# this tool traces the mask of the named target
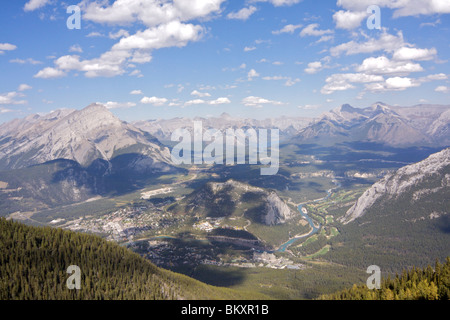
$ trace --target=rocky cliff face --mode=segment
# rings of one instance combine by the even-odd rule
[[[293,213],[286,203],[280,199],[278,195],[275,192],[271,192],[267,197],[266,209],[266,213],[264,217],[264,223],[267,225],[272,225],[283,224],[288,220],[293,217]]]
[[[411,205],[420,201],[424,197],[434,193],[442,193],[443,197],[450,198],[450,147],[439,152],[432,155],[423,161],[401,168],[394,173],[389,174],[369,188],[347,212],[341,220],[344,224],[351,222],[365,214],[368,210],[381,202],[392,201],[407,196]],[[444,210],[450,211],[449,207]]]
[[[95,160],[99,159],[109,161],[123,150],[129,149],[134,147],[134,151],[146,156],[147,162],[151,158],[151,165],[170,162],[170,154],[168,149],[164,147],[154,138],[129,124],[121,121],[117,118],[103,105],[93,104],[80,111],[68,110],[60,110],[45,116],[34,115],[21,120],[15,120],[0,127],[0,169],[15,169],[58,159],[74,160],[83,166],[88,166]]]
[[[252,186],[248,184],[236,181],[231,179],[225,182],[210,182],[187,197],[181,203],[182,207],[181,212],[217,218],[224,217],[239,216],[243,215],[248,219],[254,222],[269,225],[276,225],[284,223],[295,215],[295,214],[283,200],[278,196],[276,192],[271,192],[261,188]]]

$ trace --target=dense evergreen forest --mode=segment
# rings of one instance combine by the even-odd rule
[[[322,300],[450,300],[450,257],[447,257],[446,262],[442,264],[436,261],[434,269],[429,265],[425,269],[414,268],[408,271],[403,271],[399,276],[398,274],[392,279],[389,277],[383,280],[379,290],[370,290],[366,285],[362,286],[355,285],[350,289],[343,290],[334,294],[321,296]]]
[[[261,299],[265,296],[250,293],[240,292],[229,289],[210,286],[190,278],[157,267],[137,254],[114,243],[105,241],[99,237],[48,227],[33,227],[0,218],[0,300],[59,300],[78,299],[82,300],[99,299],[112,299],[138,300],[155,299]],[[66,283],[71,274],[67,274],[67,268],[73,264],[81,269],[81,289],[69,290]]]

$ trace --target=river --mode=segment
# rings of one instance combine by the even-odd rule
[[[313,229],[307,234],[295,237],[290,239],[279,247],[276,251],[281,252],[285,252],[288,247],[298,240],[307,237],[311,236],[317,233],[321,227],[320,223],[318,227],[316,227],[312,219],[307,214],[302,211],[303,205],[304,204],[301,204],[297,206],[300,213],[307,221],[311,227]],[[311,201],[309,202],[315,202],[324,201],[328,200],[331,196],[334,190],[341,187],[341,185],[339,181],[335,180],[331,181],[335,184],[336,184],[336,188],[331,189],[327,190],[327,194],[325,197]]]

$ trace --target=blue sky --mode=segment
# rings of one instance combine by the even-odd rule
[[[45,113],[62,108],[80,109],[94,102],[103,103],[122,119],[129,121],[145,119],[203,116],[217,116],[226,111],[233,116],[260,118],[287,116],[311,117],[345,103],[364,108],[379,100],[392,105],[449,104],[450,90],[449,76],[450,0],[409,0],[399,1],[377,0],[258,0],[236,1],[214,0],[144,0],[76,1],[32,0],[28,1],[4,1],[0,16],[0,122],[34,113]],[[81,10],[81,29],[68,30],[66,21],[72,15],[67,13],[69,5],[77,5]],[[366,9],[372,4],[380,7],[381,29],[369,29],[366,24],[371,15]]]

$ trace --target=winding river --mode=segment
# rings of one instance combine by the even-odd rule
[[[303,206],[301,203],[298,207],[298,209],[300,213],[307,221],[310,225],[312,229],[308,234],[303,235],[292,238],[280,246],[277,250],[279,252],[285,252],[286,249],[295,242],[300,239],[311,236],[318,232],[320,228],[320,224],[318,228],[315,226],[313,221],[307,214],[302,211]]]
[[[317,233],[321,227],[320,223],[318,227],[316,227],[312,219],[307,214],[303,212],[302,207],[303,209],[303,204],[298,205],[298,207],[300,213],[307,221],[311,227],[313,229],[307,234],[303,235],[294,237],[290,239],[279,247],[276,251],[281,252],[285,252],[288,247],[298,240],[307,237],[311,236]],[[337,187],[332,189],[327,190],[327,195],[323,198],[317,199],[309,202],[327,201],[332,194],[333,190],[337,189],[337,188],[341,187],[341,185],[338,180],[333,180],[333,183],[335,183]]]

